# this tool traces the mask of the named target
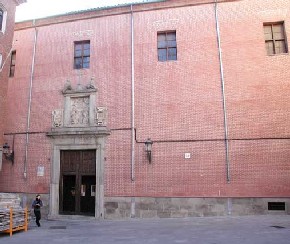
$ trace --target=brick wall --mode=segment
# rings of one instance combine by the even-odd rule
[[[130,142],[131,86],[130,14],[122,12],[124,8],[109,10],[110,15],[93,17],[90,11],[87,19],[72,21],[73,16],[69,15],[70,22],[64,22],[66,17],[62,17],[62,23],[48,24],[55,19],[41,20],[36,28],[38,32],[33,80],[30,131],[36,133],[29,136],[27,171],[27,179],[23,179],[25,148],[25,134],[15,136],[16,156],[15,165],[5,164],[0,175],[0,191],[35,192],[48,193],[50,180],[50,141],[44,134],[51,129],[51,111],[63,107],[63,98],[61,91],[68,78],[75,87],[79,79],[78,71],[73,69],[73,41],[91,40],[91,68],[82,72],[82,83],[86,84],[93,75],[98,89],[97,106],[108,107],[109,117],[108,127],[113,130],[106,144],[105,179],[105,195],[109,197],[117,196],[176,197],[290,197],[289,130],[287,125],[289,97],[289,55],[267,56],[264,43],[263,22],[285,21],[286,33],[289,38],[290,1],[246,0],[219,4],[219,11],[225,78],[225,90],[229,136],[230,183],[227,182],[225,152],[222,97],[214,9],[214,4],[181,6],[195,1],[179,1],[181,7],[169,8],[171,1],[166,2],[168,8],[134,12],[135,46],[135,93],[136,145],[134,173],[135,181],[131,182],[131,146]],[[23,133],[26,129],[30,76],[35,28],[20,29],[29,23],[20,23],[15,34],[17,55],[17,64],[15,77],[9,81],[8,100],[8,122],[5,133]],[[157,62],[157,31],[176,30],[177,38],[177,61]],[[144,150],[144,142],[149,136],[153,141],[153,164],[148,164]],[[45,177],[37,177],[37,166],[45,166]],[[184,159],[184,153],[191,153],[191,159]],[[162,3],[145,6],[166,6]],[[11,141],[11,134],[5,137]]]

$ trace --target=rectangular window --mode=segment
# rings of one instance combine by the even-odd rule
[[[12,77],[14,77],[15,71],[16,56],[16,51],[12,51],[11,56],[10,68],[10,72],[9,76]]]
[[[90,62],[90,41],[82,41],[78,42],[75,42],[74,45],[74,68],[77,69],[89,68]]]
[[[3,27],[2,29],[4,15],[4,11],[1,9],[0,10],[0,31],[2,31]]]
[[[6,28],[6,27],[7,11],[1,7],[1,3],[0,6],[0,32],[4,33]]]
[[[283,53],[288,53],[287,43],[286,38],[284,24],[284,22],[280,22],[276,23],[272,23],[268,24],[269,23],[264,23],[264,31],[265,41],[267,53],[269,55],[273,55]]]
[[[176,35],[176,31],[169,31],[165,32],[161,32],[157,33],[157,39],[158,57],[158,61],[164,61],[173,60],[177,60],[177,50]]]

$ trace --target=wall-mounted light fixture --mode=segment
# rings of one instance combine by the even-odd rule
[[[150,164],[152,160],[152,146],[153,142],[149,137],[145,142],[145,150],[147,154],[147,158],[149,162]]]
[[[13,147],[10,151],[10,145],[9,147],[8,143],[5,143],[3,146],[3,153],[6,159],[12,162],[13,165],[14,162],[14,154]]]

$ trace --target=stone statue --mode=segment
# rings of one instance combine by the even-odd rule
[[[68,91],[71,91],[72,89],[72,88],[71,84],[69,80],[67,80],[64,87],[63,92],[64,93]]]
[[[90,82],[86,87],[86,89],[96,89],[94,83],[94,78],[93,76],[90,80]]]

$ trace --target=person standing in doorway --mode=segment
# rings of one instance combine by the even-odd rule
[[[41,216],[41,208],[43,205],[41,198],[40,200],[40,195],[38,195],[40,194],[36,195],[36,199],[34,200],[32,204],[32,208],[34,209],[34,213],[36,218],[36,223],[39,228],[41,226],[39,220],[40,222]]]

